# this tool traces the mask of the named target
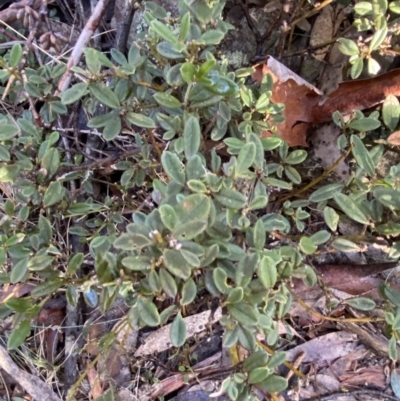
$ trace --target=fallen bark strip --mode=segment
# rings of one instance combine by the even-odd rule
[[[0,345],[0,368],[5,371],[14,378],[29,395],[32,396],[33,400],[60,401],[62,400],[42,381],[39,378],[20,369],[11,358],[8,353],[6,349]]]

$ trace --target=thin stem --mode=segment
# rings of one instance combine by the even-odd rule
[[[184,98],[184,107],[187,107],[189,100],[190,93],[192,88],[193,88],[194,83],[192,82],[191,81],[188,85]]]

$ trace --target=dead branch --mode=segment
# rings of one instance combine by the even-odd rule
[[[0,368],[7,372],[10,375],[19,383],[26,392],[32,396],[34,400],[58,401],[62,401],[46,384],[37,377],[30,374],[20,369],[11,358],[5,348],[0,345]]]

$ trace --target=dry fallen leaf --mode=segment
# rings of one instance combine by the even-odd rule
[[[311,124],[318,124],[332,121],[332,113],[338,111],[344,115],[350,114],[357,110],[364,110],[380,104],[389,95],[400,96],[400,68],[372,78],[340,83],[338,89],[325,96],[321,91],[300,77],[278,61],[268,56],[265,62],[252,66],[256,69],[252,77],[260,83],[264,75],[268,74],[272,76],[274,84],[271,98],[273,102],[285,104],[285,123],[277,125],[277,133],[291,146],[307,146],[306,137]],[[269,136],[270,132],[265,132],[265,136]]]
[[[341,131],[339,127],[333,123],[328,124],[322,124],[318,126],[312,135],[311,138],[312,145],[315,157],[316,157],[324,170],[326,170],[332,166],[342,155],[341,151],[337,145],[337,140],[341,133]],[[344,159],[335,167],[334,172],[340,181],[345,182],[350,178],[350,168],[348,164],[347,165]]]
[[[395,131],[397,132],[393,132],[387,139],[387,141],[390,145],[399,146],[400,146],[400,131]]]
[[[171,324],[168,324],[153,332],[145,339],[145,343],[140,346],[136,351],[134,356],[136,357],[148,355],[160,352],[168,349],[172,347],[169,335]],[[205,330],[207,323],[208,325],[211,311],[206,311],[201,313],[184,318],[187,328],[187,333],[186,338],[190,338],[195,334]],[[218,308],[213,315],[212,322],[216,322],[221,318],[222,312],[221,308]]]
[[[384,366],[370,366],[368,367],[362,368],[354,372],[349,372],[341,376],[340,378],[342,386],[349,387],[371,387],[377,389],[383,390],[387,387],[386,384],[386,377],[384,373]]]
[[[271,100],[276,103],[285,103],[285,109],[284,113],[285,119],[285,123],[277,125],[277,132],[281,137],[287,141],[290,146],[306,146],[306,136],[309,125],[303,123],[309,121],[310,117],[310,107],[318,102],[323,93],[315,87],[296,74],[281,63],[268,55],[266,62],[255,66],[254,67],[256,71],[253,75],[254,79],[260,82],[265,74],[271,74],[274,84]],[[270,135],[266,131],[265,136]]]
[[[335,16],[331,5],[327,5],[327,6],[323,8],[316,19],[313,27],[311,33],[310,42],[310,46],[315,47],[321,44],[323,44],[329,41],[333,38],[334,32],[334,25],[333,21]],[[313,55],[316,59],[322,61],[325,57],[328,50],[330,46],[329,45],[319,49],[318,53]]]
[[[331,362],[342,356],[343,356],[354,350],[357,345],[357,336],[343,331],[327,334],[299,345],[286,352],[288,361],[293,361],[301,351],[305,353],[303,363],[310,363],[312,362],[318,365],[321,365],[327,362]]]

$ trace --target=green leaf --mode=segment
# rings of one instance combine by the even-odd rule
[[[2,145],[0,145],[0,161],[4,161],[6,162],[10,161],[11,157],[10,153],[6,147]],[[1,136],[1,132],[0,135],[0,141],[2,141]]]
[[[285,166],[284,169],[285,174],[289,179],[291,181],[295,184],[300,184],[301,182],[301,176],[296,169],[291,166]]]
[[[114,139],[121,133],[121,129],[122,125],[121,122],[121,118],[118,116],[116,116],[111,119],[108,120],[104,128],[103,133],[103,137],[106,141],[110,141]]]
[[[268,137],[270,138],[265,138],[261,139],[262,144],[265,151],[270,151],[275,149],[281,146],[283,142],[283,141],[281,138],[277,137]]]
[[[177,64],[168,69],[168,70],[165,76],[167,82],[170,87],[178,87],[183,85],[185,81],[184,80],[181,74],[181,69],[180,71],[181,64]]]
[[[276,262],[270,257],[266,255],[261,260],[259,264],[257,273],[260,280],[264,287],[268,289],[274,287],[277,281],[277,273]]]
[[[397,396],[400,400],[400,376],[396,369],[393,369],[391,373],[390,381],[391,383],[391,387],[396,397]],[[396,359],[390,358],[395,361],[398,360]],[[391,337],[394,338],[394,336]]]
[[[153,302],[149,301],[143,301],[138,303],[140,317],[144,322],[147,326],[153,327],[158,326],[160,323],[160,317],[156,306]]]
[[[258,264],[259,258],[255,252],[254,254],[246,254],[240,258],[239,262],[235,271],[235,281],[236,285],[245,288],[249,285],[253,277],[253,275]]]
[[[60,154],[57,148],[50,148],[48,149],[47,149],[41,161],[41,167],[47,171],[47,172],[46,176],[49,178],[53,177],[56,172],[58,171],[60,164]]]
[[[208,190],[206,185],[202,182],[198,180],[194,180],[192,179],[187,182],[188,187],[194,192],[202,193],[206,193]]]
[[[253,210],[262,209],[266,207],[268,203],[268,197],[266,196],[257,196],[251,201],[248,207],[249,210]]]
[[[400,14],[400,1],[393,1],[389,3],[389,7],[390,11],[391,11],[396,14]],[[396,395],[398,395],[400,397],[397,393]]]
[[[361,74],[363,69],[364,61],[361,57],[357,57],[353,64],[351,68],[350,75],[351,73],[351,78],[354,79],[358,78]]]
[[[268,367],[260,367],[251,371],[248,377],[248,383],[253,384],[259,383],[263,381],[269,376],[270,376],[272,372],[271,371]]]
[[[339,38],[338,40],[339,44],[340,42],[339,49],[343,54],[350,56],[353,56],[359,54],[359,50],[357,44],[353,41],[349,39],[345,38]]]
[[[46,190],[43,197],[43,206],[45,207],[49,207],[61,201],[64,197],[65,190],[62,185],[59,181],[52,181]]]
[[[274,369],[285,362],[287,356],[286,352],[280,351],[276,351],[271,357],[267,365],[271,370]]]
[[[369,1],[362,1],[354,5],[354,10],[357,14],[362,16],[371,13],[373,9],[373,6],[371,2]]]
[[[202,194],[193,194],[184,198],[176,207],[176,212],[180,223],[183,224],[189,222],[193,220],[207,220],[210,211],[211,205],[211,201],[206,195]]]
[[[378,49],[379,47],[383,42],[386,38],[388,31],[387,27],[382,28],[384,29],[378,29],[374,34],[371,40],[369,47],[369,52],[371,52],[374,50]]]
[[[193,279],[189,278],[184,284],[181,292],[182,296],[180,302],[181,305],[187,305],[191,304],[194,300],[197,294],[197,287]]]
[[[383,103],[382,108],[382,117],[385,124],[392,132],[396,128],[399,121],[400,115],[400,105],[399,101],[396,96],[392,95],[388,95]]]
[[[368,73],[371,75],[375,75],[380,71],[381,67],[377,60],[376,60],[371,57],[369,59],[368,57],[367,65]]]
[[[196,38],[195,43],[200,44],[211,45],[215,45],[219,44],[224,37],[225,35],[223,31],[210,29],[203,33],[197,40]]]
[[[176,225],[178,219],[174,209],[172,206],[165,204],[166,205],[162,205],[159,207],[160,217],[165,227],[172,231]]]
[[[35,298],[39,298],[54,293],[65,284],[65,281],[61,278],[56,278],[51,280],[40,284],[32,290],[31,295]]]
[[[78,295],[77,287],[74,285],[70,285],[67,287],[66,294],[66,298],[69,305],[74,308],[77,306],[79,298],[79,293]]]
[[[340,183],[335,183],[331,184],[325,185],[324,186],[320,188],[315,191],[310,195],[309,200],[312,202],[322,202],[322,201],[331,199],[335,193],[339,192],[343,189],[344,185]]]
[[[190,32],[191,22],[190,12],[186,12],[181,19],[180,28],[180,38],[183,42],[186,40],[189,33]]]
[[[355,135],[351,135],[351,141],[353,145],[352,150],[353,155],[355,158],[358,164],[368,175],[373,176],[375,173],[375,168],[374,163],[370,154],[359,137]]]
[[[396,362],[398,359],[398,353],[396,337],[393,334],[390,340],[389,339],[388,350],[389,357],[392,361]]]
[[[224,206],[225,206],[232,209],[242,209],[246,204],[246,198],[244,195],[237,191],[228,189],[222,189],[219,193],[214,195],[215,199]]]
[[[165,171],[169,176],[173,180],[179,184],[183,186],[185,183],[185,176],[184,167],[182,163],[176,154],[169,151],[164,151],[161,158],[162,165]]]
[[[22,259],[13,265],[10,277],[10,282],[14,284],[19,282],[23,280],[26,276],[28,271],[28,267],[27,266],[28,261],[27,257]]]
[[[328,231],[324,230],[320,230],[312,235],[310,238],[311,241],[317,246],[322,244],[326,242],[330,239],[331,235]]]
[[[120,107],[120,103],[117,96],[116,95],[112,90],[103,83],[99,82],[93,82],[89,84],[89,89],[90,91],[97,100],[103,104],[111,108],[118,108]]]
[[[147,246],[152,245],[153,241],[152,239],[141,234],[136,234],[132,235],[130,234],[124,233],[114,241],[114,247],[118,249],[127,250],[129,251],[135,249],[141,249]]]
[[[155,122],[149,117],[145,116],[145,115],[132,112],[128,112],[125,117],[130,123],[135,125],[139,127],[148,128],[155,128],[156,126]]]
[[[317,247],[314,243],[311,238],[307,237],[302,237],[300,240],[299,244],[300,248],[306,255],[310,255],[314,253],[317,249]]]
[[[349,240],[341,238],[337,238],[339,239],[335,239],[332,243],[331,246],[336,249],[343,252],[350,252],[359,251],[360,248],[353,242]]]
[[[335,201],[340,207],[345,214],[351,219],[362,224],[369,224],[369,220],[359,208],[357,204],[353,200],[350,196],[347,196],[341,193],[337,193],[332,197]]]
[[[324,218],[325,222],[332,231],[335,232],[337,228],[337,225],[339,221],[339,216],[334,209],[328,206],[324,208]]]
[[[11,298],[5,302],[6,306],[14,311],[19,313],[23,313],[29,309],[32,305],[32,300],[27,298],[18,298],[20,299],[15,298]]]
[[[372,118],[364,117],[356,120],[352,120],[349,124],[349,128],[362,132],[371,131],[376,129],[380,127],[381,125],[380,121],[376,119]]]
[[[173,60],[180,59],[184,59],[184,55],[180,52],[174,49],[172,44],[171,43],[166,41],[162,41],[157,44],[156,48],[159,54],[168,59],[175,59]]]
[[[236,165],[236,172],[239,176],[244,173],[247,172],[248,168],[251,167],[255,159],[256,153],[256,147],[254,143],[246,143],[241,149],[239,153]]]
[[[258,314],[255,308],[247,303],[241,302],[242,303],[232,305],[228,305],[228,311],[232,317],[240,323],[246,326],[255,326],[258,322]]]
[[[206,175],[206,171],[207,171],[204,164],[204,159],[201,158],[199,154],[195,154],[197,155],[194,155],[187,161],[186,166],[186,172],[187,178],[188,180],[197,179],[203,179]]]
[[[180,69],[183,80],[187,83],[193,82],[195,78],[195,71],[194,66],[193,64],[189,62],[186,62],[181,65]]]
[[[170,337],[172,344],[176,347],[180,347],[185,343],[187,334],[187,329],[186,324],[183,319],[180,312],[179,312],[171,325],[170,332]]]
[[[317,281],[317,277],[315,272],[313,268],[311,266],[305,265],[304,266],[306,276],[303,279],[304,284],[308,287],[311,288],[315,285]]]
[[[157,102],[158,103],[162,106],[168,108],[178,108],[182,106],[182,103],[175,97],[166,93],[160,92],[157,93],[153,95],[153,96]]]
[[[66,90],[60,95],[61,101],[64,105],[67,105],[72,104],[76,102],[88,93],[88,86],[85,82],[81,82],[74,85],[70,88]]]
[[[197,118],[191,115],[187,120],[185,124],[183,135],[184,145],[184,150],[186,158],[188,159],[199,151],[201,138],[201,134],[199,122]]]
[[[272,375],[262,382],[257,384],[257,388],[266,393],[271,393],[280,392],[286,389],[288,385],[288,381],[284,378],[280,376],[274,375]]]
[[[41,215],[39,217],[38,226],[40,233],[41,238],[47,243],[50,241],[53,235],[53,231],[52,226],[50,222],[45,216]]]
[[[262,250],[264,248],[266,241],[266,232],[263,221],[260,218],[256,223],[254,227],[253,238],[254,243],[254,247],[258,250]]]
[[[355,298],[352,298],[346,299],[343,303],[347,304],[356,309],[362,310],[364,311],[368,311],[373,309],[376,308],[376,304],[372,299],[364,297],[359,297]]]
[[[229,292],[231,288],[231,287],[227,285],[227,276],[226,271],[219,267],[213,270],[213,278],[215,286],[218,290],[219,291],[224,294]]]
[[[177,294],[177,285],[175,280],[172,275],[168,273],[165,269],[161,269],[159,273],[161,284],[164,291],[169,297],[174,298]]]
[[[0,140],[2,141],[6,141],[11,139],[18,135],[20,132],[19,127],[14,124],[3,124],[2,127],[0,134]]]
[[[251,353],[244,361],[243,366],[243,370],[246,372],[250,372],[257,368],[267,366],[269,358],[267,353],[262,350]]]
[[[242,287],[236,287],[231,290],[227,299],[227,303],[233,304],[238,303],[242,301],[244,296],[244,292]]]
[[[400,292],[394,288],[386,287],[384,289],[384,294],[389,300],[392,303],[398,307],[400,307]]]
[[[151,270],[149,273],[148,278],[148,282],[151,289],[153,291],[157,293],[161,291],[162,287],[161,285],[161,281],[159,276],[155,270]],[[161,318],[161,322],[162,324],[162,320]]]
[[[138,255],[140,256],[128,256],[122,259],[122,263],[128,270],[133,271],[148,271],[151,267],[152,263],[150,258],[147,256]]]
[[[298,164],[304,161],[307,157],[307,152],[304,150],[296,150],[292,152],[288,155],[288,157],[283,161],[288,164]]]
[[[27,320],[23,320],[18,327],[13,330],[9,337],[7,341],[7,348],[8,350],[12,350],[16,349],[21,345],[22,345],[31,332],[31,325],[29,321]]]
[[[75,274],[81,266],[84,260],[84,254],[82,253],[76,253],[78,254],[74,254],[70,259],[68,263],[68,273],[71,275]]]
[[[54,257],[49,255],[43,254],[35,256],[29,260],[28,265],[28,269],[32,271],[38,271],[46,269],[49,266],[53,263]]]
[[[85,48],[84,51],[86,63],[87,66],[89,71],[94,75],[100,74],[101,64],[99,60],[99,53],[102,54],[96,50],[92,48]]]
[[[204,231],[207,227],[207,221],[201,220],[194,220],[177,226],[172,233],[172,237],[178,240],[192,240]]]
[[[177,38],[170,28],[159,21],[154,19],[151,23],[151,28],[156,32],[159,37],[171,43],[175,44],[179,43]]]
[[[166,249],[163,254],[164,263],[168,269],[174,276],[182,278],[183,280],[187,280],[191,274],[191,268],[185,259],[180,251],[175,249]]]
[[[17,43],[18,44],[14,44],[10,52],[10,56],[8,64],[10,67],[14,68],[18,67],[19,64],[22,59],[23,55],[23,50],[21,44]]]
[[[153,17],[159,19],[164,19],[168,17],[168,15],[165,9],[161,6],[156,3],[157,2],[151,1],[146,1],[145,6],[146,11],[149,11],[152,16]]]
[[[272,177],[268,177],[268,178],[263,179],[263,181],[267,186],[271,186],[280,188],[282,189],[291,190],[293,187],[292,183],[291,183],[281,180]]]

